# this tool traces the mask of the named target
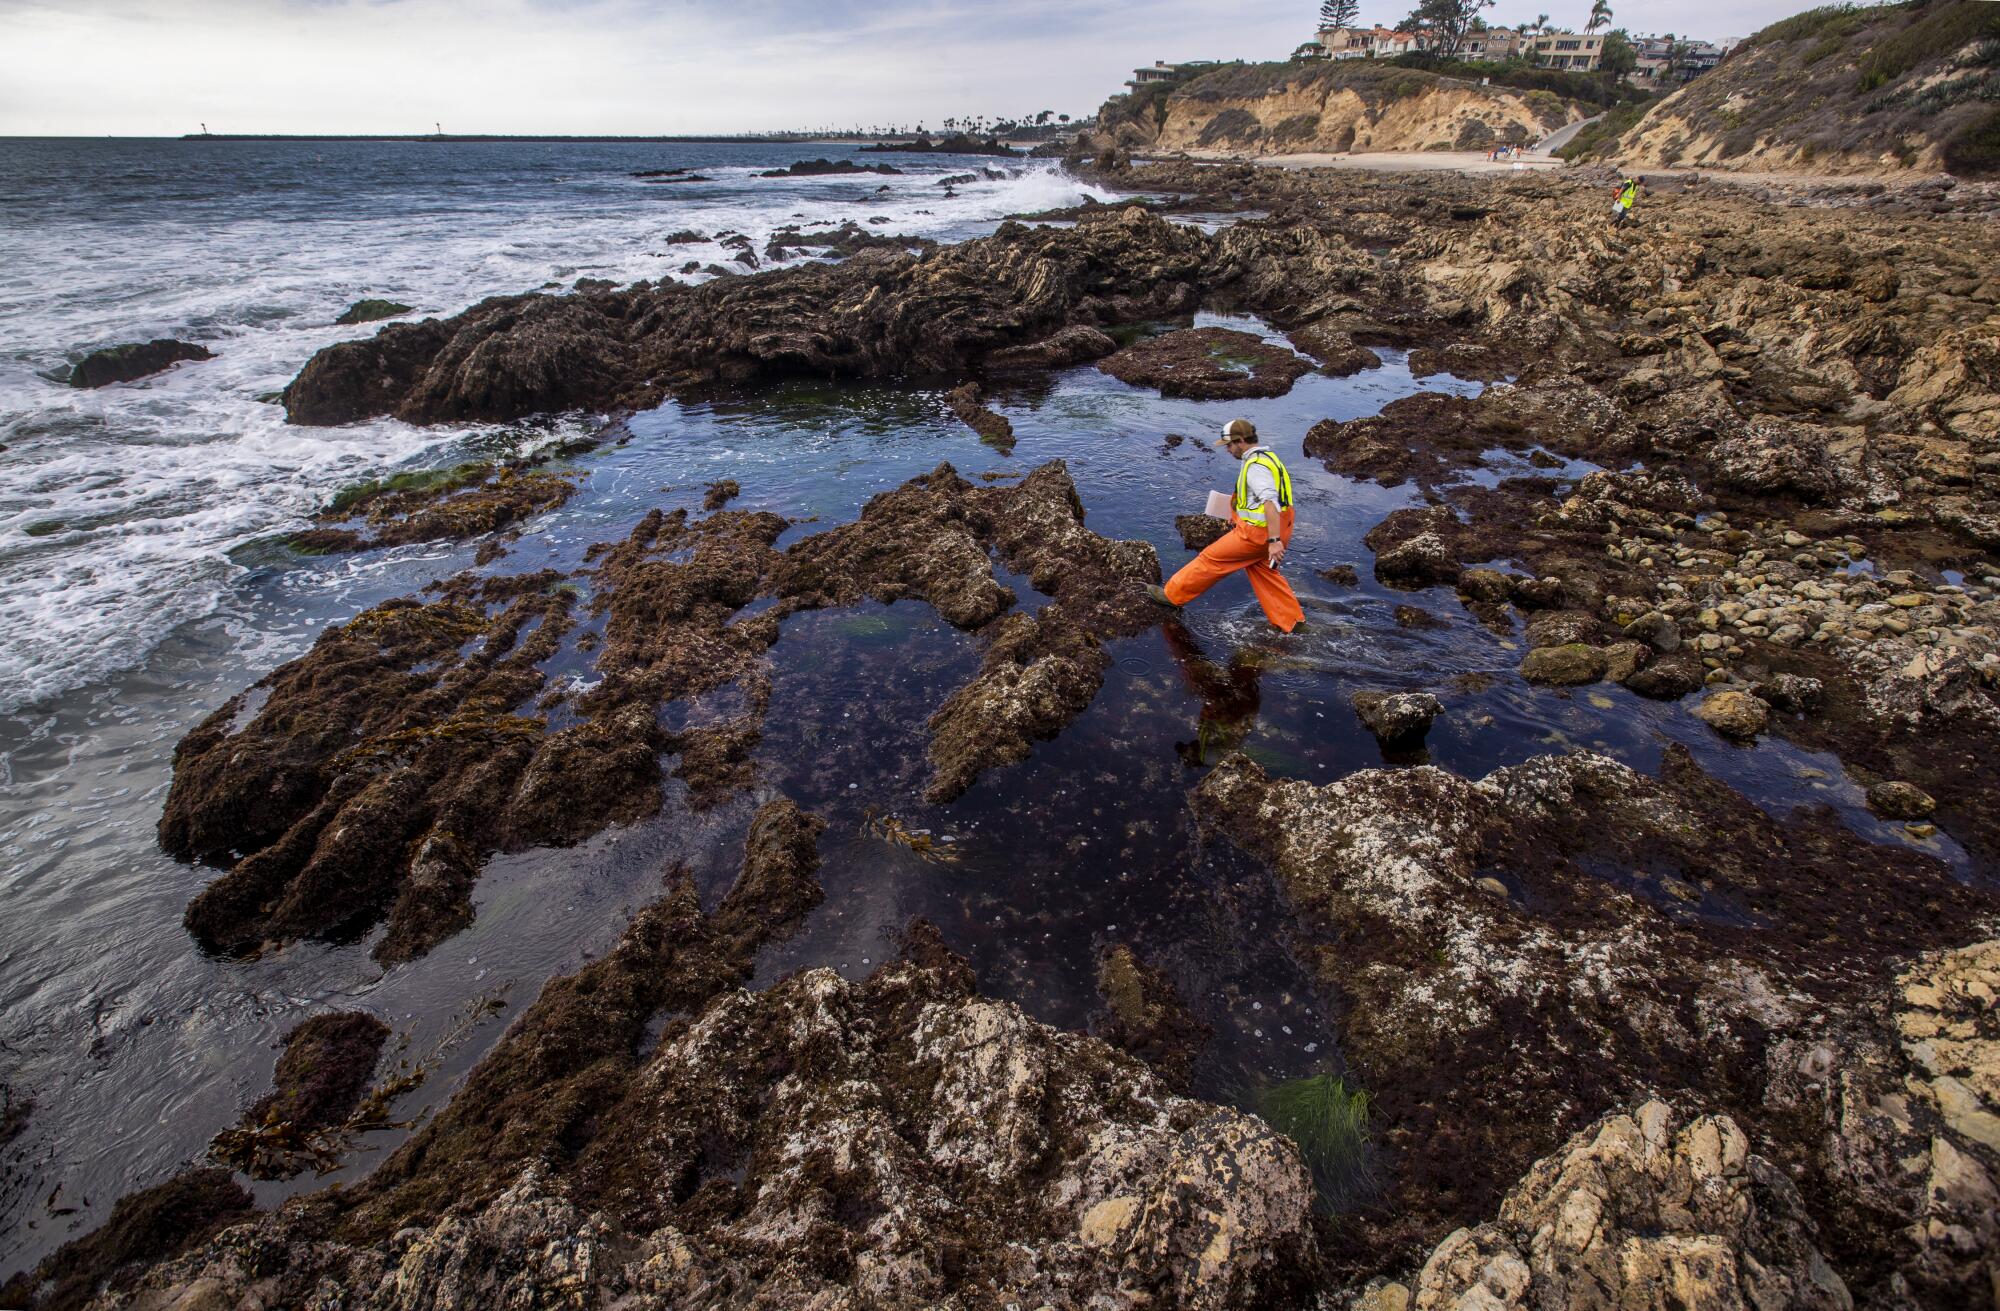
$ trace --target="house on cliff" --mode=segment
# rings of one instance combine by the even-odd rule
[[[1596,71],[1601,64],[1605,39],[1605,34],[1550,31],[1529,37],[1522,44],[1521,53],[1539,63],[1551,68],[1573,71]]]
[[[1151,67],[1136,69],[1133,77],[1124,83],[1127,89],[1135,91],[1141,87],[1154,84],[1181,81],[1205,71],[1222,66],[1222,61],[1208,60],[1198,60],[1172,64],[1157,60]]]
[[[1419,36],[1414,33],[1377,27],[1365,28],[1333,27],[1319,30],[1319,41],[1331,59],[1384,58],[1413,52],[1422,48]]]

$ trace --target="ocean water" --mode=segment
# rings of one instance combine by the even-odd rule
[[[604,951],[673,865],[686,863],[711,899],[730,882],[755,805],[781,794],[827,819],[823,905],[758,960],[756,987],[810,965],[866,975],[920,914],[973,962],[983,990],[1071,1028],[1091,1023],[1100,952],[1123,941],[1165,971],[1215,1037],[1195,1076],[1199,1094],[1249,1105],[1270,1082],[1340,1068],[1338,1031],[1286,949],[1288,914],[1263,867],[1193,824],[1185,795],[1222,750],[1241,747],[1275,773],[1323,781],[1385,762],[1348,705],[1355,690],[1431,688],[1448,704],[1428,743],[1430,761],[1472,776],[1544,752],[1588,745],[1650,770],[1674,739],[1774,812],[1823,800],[1876,840],[1896,841],[1834,762],[1773,741],[1728,745],[1686,713],[1609,687],[1557,691],[1520,682],[1518,637],[1480,628],[1447,591],[1392,593],[1370,579],[1365,531],[1416,494],[1334,476],[1298,453],[1313,421],[1361,417],[1421,388],[1468,391],[1478,384],[1411,376],[1401,356],[1347,380],[1307,374],[1286,397],[1237,403],[1167,400],[1084,367],[1007,383],[991,397],[1019,438],[1011,457],[982,444],[928,389],[797,382],[667,405],[628,420],[629,437],[574,458],[578,494],[529,528],[492,570],[570,569],[653,507],[697,506],[707,481],[737,478],[742,507],[806,519],[784,541],[854,518],[868,498],[948,460],[968,477],[1067,460],[1095,531],[1152,541],[1169,570],[1187,558],[1171,522],[1235,472],[1211,438],[1227,418],[1249,416],[1291,463],[1301,510],[1292,564],[1313,632],[1274,642],[1241,581],[1227,579],[1175,622],[1116,643],[1103,692],[1067,732],[945,807],[923,802],[925,718],[978,667],[979,645],[914,602],[792,616],[771,655],[773,688],[755,790],[711,812],[690,815],[671,781],[661,816],[567,849],[495,857],[475,889],[476,922],[421,960],[385,971],[362,942],[301,943],[248,962],[205,957],[180,927],[182,908],[214,872],[168,860],[153,841],[176,741],[207,713],[361,609],[469,566],[478,543],[434,543],[350,556],[298,558],[277,540],[335,488],[398,466],[445,464],[476,448],[526,448],[594,425],[593,415],[508,427],[289,429],[259,395],[282,385],[314,348],[353,332],[330,322],[354,298],[382,294],[446,314],[483,295],[595,277],[657,277],[691,256],[648,239],[683,228],[762,235],[786,223],[885,213],[904,231],[949,238],[979,234],[1005,213],[1074,202],[1085,190],[1027,161],[945,203],[935,177],[992,161],[896,159],[909,178],[792,182],[747,175],[835,148],[0,144],[0,370],[0,606],[8,709],[0,713],[0,1079],[36,1102],[25,1132],[0,1153],[0,1279],[103,1221],[116,1197],[179,1170],[267,1086],[282,1034],[311,1013],[361,1007],[393,1026],[392,1053],[429,1073],[393,1110],[407,1124],[432,1112],[547,980]],[[73,393],[42,376],[88,348],[166,333],[207,342],[219,357],[131,387]],[[407,1135],[400,1127],[364,1135],[339,1171],[256,1189],[262,1201],[358,1177]],[[644,187],[630,171],[692,163],[716,183]],[[931,833],[953,859],[928,859],[888,836],[897,829]],[[1271,335],[1268,324],[1204,314],[1196,321]],[[1400,626],[1397,604],[1428,610],[1436,627]],[[1338,563],[1359,567],[1358,587],[1317,577]],[[551,667],[587,669],[589,658],[567,648]],[[677,714],[729,714],[728,697]]]
[[[332,491],[448,445],[521,448],[584,423],[420,431],[388,420],[329,430],[292,428],[269,398],[323,345],[376,331],[333,324],[355,299],[378,296],[414,306],[418,316],[453,314],[487,295],[567,286],[584,276],[622,283],[673,276],[689,259],[735,267],[715,242],[667,246],[661,239],[680,230],[748,235],[758,251],[780,226],[855,219],[875,231],[956,240],[990,230],[997,218],[1109,195],[1062,176],[1046,161],[906,155],[858,156],[905,170],[900,177],[756,178],[800,159],[856,155],[841,145],[482,144],[0,140],[0,446],[0,713],[135,667],[175,626],[221,612],[245,570],[232,551],[298,523]],[[50,377],[96,347],[160,337],[196,341],[218,356],[134,384],[92,391],[61,386]],[[632,172],[684,167],[711,181],[650,184]],[[1006,172],[944,192],[940,178],[985,168]]]

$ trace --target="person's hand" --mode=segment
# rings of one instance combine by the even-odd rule
[[[1267,562],[1270,568],[1277,568],[1284,557],[1287,546],[1283,540],[1273,539],[1267,544]]]

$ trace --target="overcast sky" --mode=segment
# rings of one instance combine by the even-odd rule
[[[675,134],[938,120],[957,114],[1089,113],[1140,64],[1203,58],[1281,59],[1316,28],[1317,3],[1214,0],[875,0],[188,0],[0,0],[0,135],[179,135],[206,123],[216,132],[415,132],[441,122],[447,132]],[[1686,0],[1648,5],[1618,0],[1617,24],[1636,32],[1667,30],[1713,39],[1743,35],[1814,0]],[[1589,4],[1503,1],[1487,15],[1495,23],[1520,21],[1548,7],[1556,23],[1580,27]],[[1363,2],[1362,21],[1394,24],[1411,4]]]

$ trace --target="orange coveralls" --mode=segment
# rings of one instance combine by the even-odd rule
[[[1288,634],[1304,617],[1297,597],[1285,579],[1267,564],[1267,528],[1263,525],[1244,522],[1233,508],[1231,532],[1209,545],[1165,584],[1164,592],[1174,605],[1186,605],[1222,578],[1239,570],[1246,571],[1251,587],[1271,624]],[[1290,542],[1294,515],[1293,508],[1283,507],[1280,512],[1284,540]]]

